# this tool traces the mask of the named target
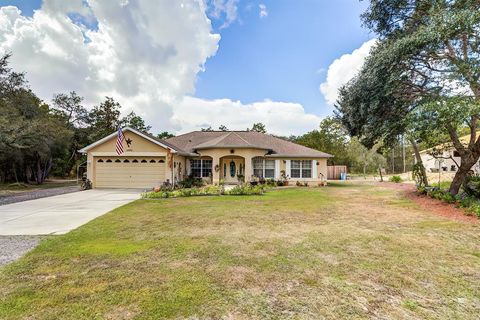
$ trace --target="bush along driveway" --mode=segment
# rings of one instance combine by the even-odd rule
[[[332,318],[390,318],[477,319],[480,311],[480,228],[478,224],[455,221],[430,213],[403,196],[403,192],[372,185],[357,185],[347,183],[321,188],[298,188],[270,191],[263,195],[245,196],[169,198],[156,201],[139,200],[114,210],[67,234],[46,240],[20,260],[0,269],[0,319],[34,318],[39,319],[141,319],[226,318],[237,319]]]

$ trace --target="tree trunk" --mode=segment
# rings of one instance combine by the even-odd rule
[[[420,153],[418,146],[414,138],[409,138],[410,142],[412,145],[414,150],[415,156],[416,161],[419,166],[422,177],[422,183],[425,185],[423,186],[428,186],[428,180],[427,176]]]
[[[479,155],[475,156],[472,152],[469,157],[462,157],[460,166],[454,177],[449,189],[449,192],[453,195],[457,195],[460,189],[468,174],[471,169],[479,159]]]
[[[382,168],[380,166],[379,169],[380,181],[383,182]]]

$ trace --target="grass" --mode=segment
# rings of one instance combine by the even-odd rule
[[[43,241],[36,249],[18,261],[0,269],[0,319],[220,319],[248,319],[389,318],[476,319],[480,311],[480,226],[452,221],[423,211],[396,191],[366,184],[334,183],[326,188],[293,188],[269,192],[261,196],[198,197],[157,200],[140,200],[115,210],[68,234]]]
[[[77,184],[76,181],[68,180],[63,181],[59,180],[52,181],[47,181],[40,185],[35,184],[13,183],[0,184],[0,197],[15,194],[19,194],[38,190],[54,188],[71,186],[75,186]]]
[[[445,180],[447,181],[433,182],[432,181],[432,186],[437,187],[443,190],[448,190],[450,187],[452,181],[449,181]]]

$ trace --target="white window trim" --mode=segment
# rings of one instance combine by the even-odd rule
[[[212,168],[211,166],[212,172],[212,176],[213,174],[213,161],[210,159],[189,159],[191,160],[195,160],[200,161],[200,176],[195,178],[208,178],[211,176],[204,176],[203,173],[203,165],[204,161],[212,161]],[[192,174],[193,170],[191,169],[193,169],[191,165],[191,161],[189,161],[190,167],[190,174]],[[196,169],[198,169],[197,167]]]
[[[279,171],[279,167],[280,169],[279,163],[276,162],[279,160],[275,160],[262,158],[262,171],[263,179],[277,179],[277,169],[278,171],[278,177],[280,176]],[[265,163],[266,160],[270,161],[274,161],[274,176],[272,177],[268,177],[268,178],[265,176],[265,172],[266,168]],[[255,168],[253,164],[253,160],[256,158],[252,158],[252,169],[255,170]]]
[[[280,160],[275,160],[275,178],[276,180],[280,179]]]
[[[300,179],[305,180],[312,179],[316,179],[316,160],[311,160],[311,169],[310,167],[311,172],[311,176],[309,177],[303,177],[303,161],[307,161],[309,160],[305,160],[299,159],[301,160],[287,160],[287,169],[288,167],[287,173],[288,171],[290,175],[290,179],[294,180],[298,180]],[[300,163],[300,168],[297,170],[300,170],[300,177],[292,177],[291,170],[291,162],[289,161],[299,161]]]

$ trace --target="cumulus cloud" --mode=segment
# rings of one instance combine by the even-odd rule
[[[232,130],[244,130],[256,122],[261,122],[265,124],[269,132],[274,134],[285,135],[293,134],[298,135],[317,128],[322,119],[316,115],[306,113],[302,105],[297,103],[278,102],[267,100],[246,104],[228,99],[205,100],[190,96],[186,96],[174,110],[173,121],[180,128],[182,132],[186,132],[210,126],[215,129],[221,125],[225,125]]]
[[[236,129],[244,129],[254,122],[263,121],[272,132],[282,134],[301,133],[318,126],[319,117],[306,113],[301,104],[267,101],[245,104],[227,99],[205,100],[191,97],[195,92],[195,83],[198,73],[203,71],[206,60],[217,53],[220,36],[212,31],[211,23],[206,14],[210,5],[202,0],[168,0],[160,1],[138,0],[107,1],[103,0],[44,0],[41,8],[35,11],[32,17],[23,16],[19,9],[13,6],[0,7],[0,54],[12,52],[12,67],[18,71],[25,71],[32,88],[44,101],[50,101],[55,93],[74,91],[85,97],[85,105],[91,106],[100,102],[107,96],[112,96],[122,104],[124,114],[132,110],[146,119],[156,132],[166,130],[181,132],[199,128],[206,124],[216,126],[223,124]],[[225,0],[218,2],[223,11],[233,19],[237,1]]]
[[[259,17],[262,18],[267,17],[268,15],[268,13],[267,8],[265,4],[259,4]]]
[[[71,1],[45,0],[41,8],[31,17],[22,16],[19,10],[12,6],[0,8],[0,52],[13,52],[12,65],[16,70],[27,72],[27,77],[32,87],[39,96],[48,101],[52,98],[53,93],[74,90],[85,96],[87,103],[97,103],[107,95],[115,97],[126,107],[134,108],[138,113],[156,120],[155,126],[168,126],[174,103],[186,94],[193,93],[197,73],[203,70],[203,66],[207,59],[216,53],[220,35],[212,33],[210,20],[206,17],[203,2],[194,0],[153,2],[145,0],[132,0],[124,2],[92,0],[87,2],[80,0]],[[91,21],[93,16],[98,23],[98,29],[89,29],[70,18],[72,13]]]
[[[366,57],[368,56],[371,49],[376,43],[377,39],[372,39],[362,44],[362,46],[351,53],[342,55],[342,56],[334,61],[329,67],[327,73],[326,81],[320,85],[320,90],[328,104],[333,106],[338,97],[338,90],[359,72],[363,64]]]

